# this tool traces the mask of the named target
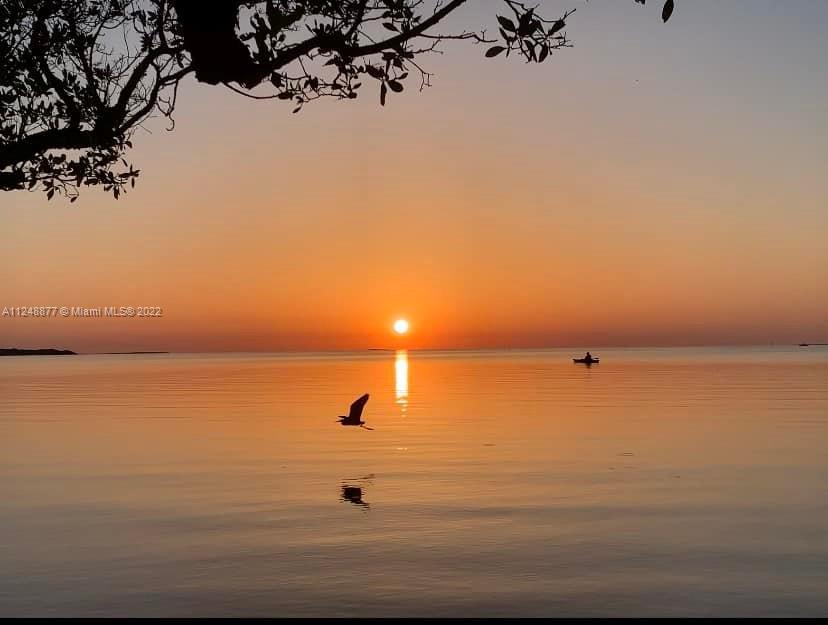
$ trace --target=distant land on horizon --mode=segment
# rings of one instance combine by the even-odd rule
[[[42,355],[77,355],[76,352],[69,350],[63,350],[51,348],[37,349],[7,348],[0,348],[0,356],[19,356]]]
[[[109,355],[128,355],[151,354],[168,354],[172,352],[166,351],[127,351],[125,352],[100,352],[100,354]]]
[[[20,348],[0,348],[0,356],[21,356],[44,355],[78,355],[78,353],[71,350],[64,350],[53,348],[38,348],[34,349]],[[151,354],[168,354],[171,352],[165,351],[129,351],[127,352],[100,352],[100,354],[111,355],[128,355]]]

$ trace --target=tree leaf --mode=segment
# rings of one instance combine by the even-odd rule
[[[495,57],[503,52],[506,48],[502,46],[493,46],[486,51],[485,56],[489,58]]]
[[[662,18],[665,23],[668,21],[672,14],[674,9],[674,0],[666,0],[666,1],[663,7],[662,14]]]
[[[387,93],[387,88],[386,83],[383,82],[381,86],[380,95],[380,102],[382,106],[385,106],[386,99]]]
[[[503,16],[497,16],[498,21],[504,29],[512,32],[516,32],[516,27],[514,23],[510,19]]]
[[[403,86],[399,81],[395,80],[390,80],[389,82],[388,80],[388,85],[392,90],[393,91],[398,93],[403,91]]]
[[[518,28],[518,34],[521,36],[528,36],[535,30],[538,24],[534,19],[534,13],[532,8],[520,17]]]

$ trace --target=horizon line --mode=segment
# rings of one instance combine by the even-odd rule
[[[379,347],[357,348],[306,349],[224,350],[205,350],[201,351],[183,350],[179,351],[167,350],[93,351],[76,351],[70,348],[59,347],[39,348],[1,348],[30,350],[39,349],[68,349],[78,355],[175,355],[198,354],[309,354],[332,353],[352,353],[377,351],[392,352],[404,351],[411,352],[450,352],[559,350],[570,349],[574,351],[608,349],[689,349],[714,348],[810,347],[828,346],[826,342],[814,342],[790,343],[783,343],[712,343],[685,345],[648,345],[644,344],[606,345],[505,346],[449,347]]]

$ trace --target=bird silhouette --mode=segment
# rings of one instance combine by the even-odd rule
[[[364,429],[373,430],[373,428],[365,427],[364,422],[361,418],[364,407],[369,398],[369,394],[366,393],[360,397],[351,404],[349,414],[346,416],[339,416],[338,418],[341,425],[346,426],[358,426]]]

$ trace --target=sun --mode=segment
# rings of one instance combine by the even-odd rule
[[[397,319],[393,325],[393,329],[396,334],[400,335],[404,335],[408,333],[409,329],[409,322],[405,319]]]

